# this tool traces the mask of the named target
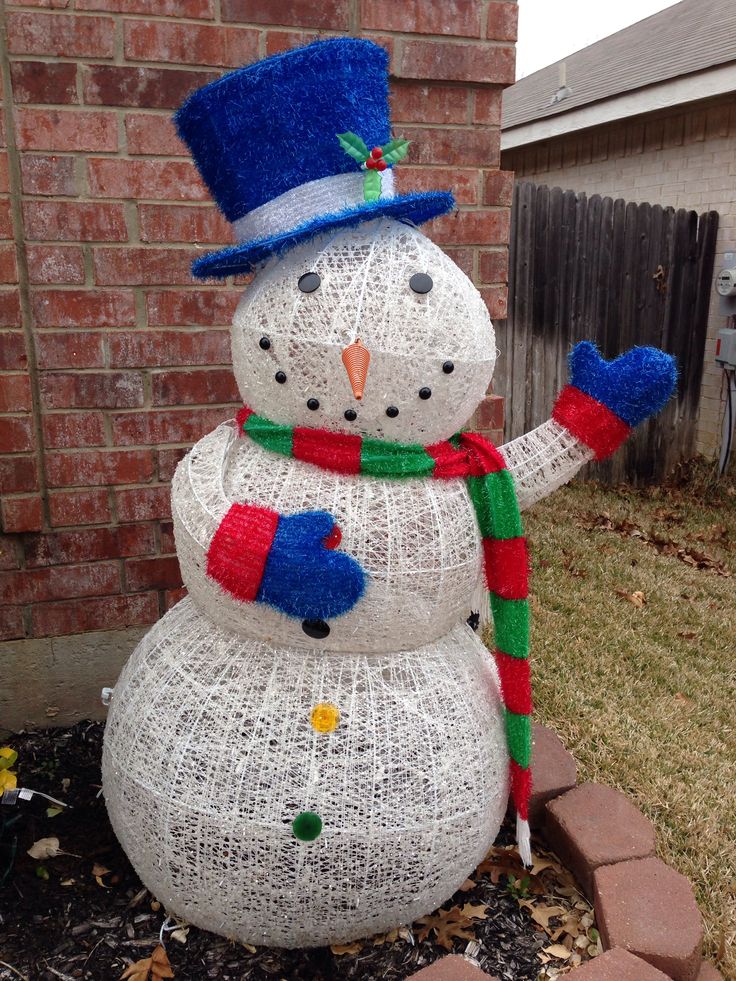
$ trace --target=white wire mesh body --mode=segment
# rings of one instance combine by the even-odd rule
[[[486,853],[498,831],[507,802],[507,756],[496,672],[488,651],[464,623],[436,641],[415,650],[381,654],[329,653],[244,640],[218,627],[185,598],[147,634],[127,664],[116,687],[108,721],[103,758],[104,795],[114,829],[144,883],[170,911],[197,925],[249,943],[292,947],[344,942],[397,926],[434,909],[453,893]],[[291,821],[303,810],[320,814],[323,832],[312,842],[299,841],[292,832]],[[338,707],[341,721],[333,733],[318,733],[309,722],[313,706],[326,702]]]
[[[298,947],[346,941],[410,921],[444,902],[482,858],[498,831],[507,800],[507,756],[496,672],[487,650],[465,624],[481,581],[481,542],[465,481],[397,480],[343,476],[262,449],[226,424],[199,441],[177,469],[171,493],[177,550],[190,596],[166,615],[141,642],[116,685],[105,738],[102,781],[113,827],[140,876],[168,909],[195,924],[250,943]],[[242,397],[254,410],[277,422],[427,445],[450,436],[465,423],[487,391],[496,357],[492,326],[482,299],[468,278],[422,233],[395,221],[381,220],[313,241],[266,264],[244,295],[233,322],[233,366]],[[314,650],[300,623],[261,603],[239,603],[206,576],[206,554],[213,535],[233,502],[262,505],[286,516],[308,510],[329,510],[342,530],[341,547],[367,572],[367,590],[354,609],[330,621],[330,633]],[[503,447],[524,508],[567,480],[593,455],[554,422],[549,422]],[[342,349],[359,337],[372,355],[363,400],[356,400],[341,360]],[[303,842],[292,833],[291,821],[305,810],[319,813],[324,828],[315,841]],[[322,701],[339,709],[340,723],[330,734],[315,731],[309,713]],[[418,294],[408,284],[416,272],[431,276],[430,292]],[[298,289],[299,277],[316,271],[320,286],[309,294]]]
[[[367,575],[366,593],[352,610],[329,621],[330,633],[321,643],[326,651],[392,651],[414,647],[443,635],[471,612],[471,599],[481,575],[481,542],[465,481],[389,480],[340,475],[264,450],[247,438],[238,439],[226,424],[202,439],[179,465],[172,486],[172,505],[177,549],[184,581],[199,608],[216,622],[239,635],[306,648],[314,644],[302,631],[301,622],[263,604],[238,602],[206,575],[206,549],[232,501],[253,503],[286,514],[318,509],[330,511],[342,531],[341,549],[359,562]]]

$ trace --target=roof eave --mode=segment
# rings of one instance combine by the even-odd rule
[[[508,150],[619,120],[677,106],[736,91],[736,62],[729,62],[701,71],[678,77],[545,117],[502,129],[501,140],[501,150]]]

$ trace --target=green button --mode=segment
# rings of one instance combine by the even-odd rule
[[[313,841],[320,835],[322,828],[322,821],[318,814],[307,811],[299,814],[292,822],[292,829],[295,837],[302,841]]]

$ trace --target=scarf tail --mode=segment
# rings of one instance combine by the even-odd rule
[[[509,767],[510,794],[517,813],[517,842],[522,861],[527,866],[531,864],[530,830],[528,820],[529,801],[531,796],[532,704],[529,656],[529,614],[528,593],[529,561],[513,479],[501,454],[484,440],[482,456],[474,454],[477,476],[468,477],[469,489],[482,537],[485,583],[488,590],[487,604],[490,608],[494,626],[494,656],[499,675],[505,718],[506,740],[510,758]],[[478,434],[463,434],[462,443],[469,442],[472,436],[471,453],[478,447]]]

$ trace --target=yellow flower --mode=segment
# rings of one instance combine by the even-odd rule
[[[7,769],[0,770],[0,794],[6,790],[14,789],[17,785],[17,775],[13,772]]]
[[[10,747],[6,746],[4,747],[0,747],[0,771],[7,769],[15,763],[18,757],[17,752]]]

